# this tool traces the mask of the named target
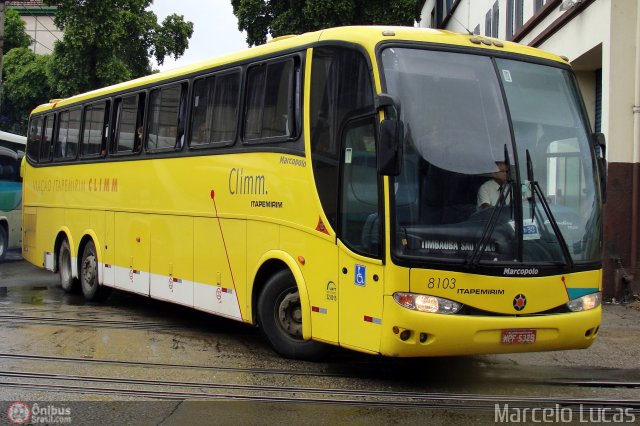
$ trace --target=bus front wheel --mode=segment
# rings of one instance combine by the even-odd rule
[[[97,302],[105,300],[108,296],[110,292],[110,288],[99,285],[97,253],[93,241],[89,241],[84,247],[80,269],[80,275],[82,291],[84,296],[87,301]]]
[[[309,340],[305,341],[302,336],[302,311],[299,293],[294,277],[289,270],[282,270],[273,275],[267,282],[259,297],[257,309],[259,324],[263,332],[276,352],[282,356],[287,358],[307,360],[318,360],[327,354],[328,346],[319,342]]]
[[[58,268],[61,287],[67,293],[77,293],[80,287],[77,279],[72,276],[72,260],[68,241],[65,239],[61,244],[58,256]]]

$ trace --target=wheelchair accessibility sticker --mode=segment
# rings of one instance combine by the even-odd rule
[[[360,286],[366,286],[366,266],[357,264],[355,264],[354,284]]]

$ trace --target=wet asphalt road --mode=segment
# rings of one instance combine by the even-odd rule
[[[38,416],[51,424],[68,420],[73,424],[273,424],[287,422],[297,424],[492,424],[516,419],[496,412],[496,407],[556,407],[555,419],[577,423],[618,420],[640,422],[640,414],[629,414],[622,410],[640,406],[640,311],[637,306],[606,305],[600,335],[592,347],[586,350],[527,354],[408,360],[387,359],[337,350],[324,362],[312,363],[286,360],[277,356],[254,327],[184,308],[117,291],[103,304],[89,304],[79,295],[67,295],[59,288],[57,275],[32,267],[13,252],[7,262],[0,264],[0,412],[0,424],[13,424],[6,411],[19,400],[31,408],[32,423]],[[594,399],[615,401],[597,408]],[[20,405],[11,408],[18,417]],[[563,412],[560,407],[572,407],[573,411]],[[582,412],[574,411],[585,401]]]

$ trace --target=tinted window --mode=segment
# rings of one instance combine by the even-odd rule
[[[273,138],[281,139],[295,136],[297,125],[296,108],[296,75],[298,71],[293,59],[260,65],[249,69],[247,77],[247,92],[245,116],[244,139],[248,141]]]
[[[64,111],[60,113],[60,120],[55,148],[55,158],[64,160],[75,159],[77,155],[80,131],[81,114],[81,110],[78,109],[70,111]]]
[[[40,162],[46,162],[51,161],[51,154],[53,138],[53,131],[55,120],[54,115],[52,114],[45,117],[44,132],[44,136],[41,143],[40,148]]]
[[[239,92],[239,73],[220,75],[199,80],[195,83],[192,107],[192,130],[190,146],[195,146],[207,144],[228,144],[234,142],[237,123]]]
[[[327,217],[334,228],[336,225],[339,179],[340,130],[349,116],[357,113],[373,111],[373,86],[367,61],[361,53],[353,49],[330,47],[314,48],[311,77],[311,98],[310,114],[311,142],[314,176],[318,193]]]
[[[173,85],[175,86],[166,87],[152,91],[150,97],[147,148],[151,150],[162,149],[181,149],[182,143],[184,129],[181,123],[184,116],[184,107],[181,108],[183,93],[186,94],[186,85]]]
[[[105,130],[105,120],[107,108],[106,102],[91,105],[86,107],[82,147],[82,155],[85,156],[99,155],[103,153],[104,148]]]
[[[116,153],[126,153],[139,152],[141,147],[141,141],[143,134],[142,122],[143,114],[143,95],[134,95],[116,100],[116,124],[117,128],[115,136],[114,149]]]
[[[29,126],[28,138],[27,153],[27,157],[33,161],[37,162],[39,158],[40,144],[42,137],[42,132],[43,118],[39,118],[31,119]]]

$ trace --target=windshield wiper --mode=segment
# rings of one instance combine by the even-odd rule
[[[497,224],[497,221],[504,206],[509,196],[513,197],[512,193],[513,181],[511,174],[511,166],[506,143],[504,146],[504,163],[507,170],[507,179],[505,183],[501,185],[498,199],[487,224],[484,228],[480,240],[467,260],[465,264],[468,267],[473,268],[477,267],[482,255],[486,249],[489,239],[493,232]]]
[[[560,245],[564,257],[569,268],[573,270],[574,263],[568,247],[567,243],[560,230],[558,224],[542,191],[539,184],[535,179],[531,157],[528,149],[526,150],[527,172],[530,188],[531,186],[532,197],[529,198],[532,217],[532,221],[534,219],[535,207],[535,199],[537,194],[544,211],[548,218],[552,228]]]

